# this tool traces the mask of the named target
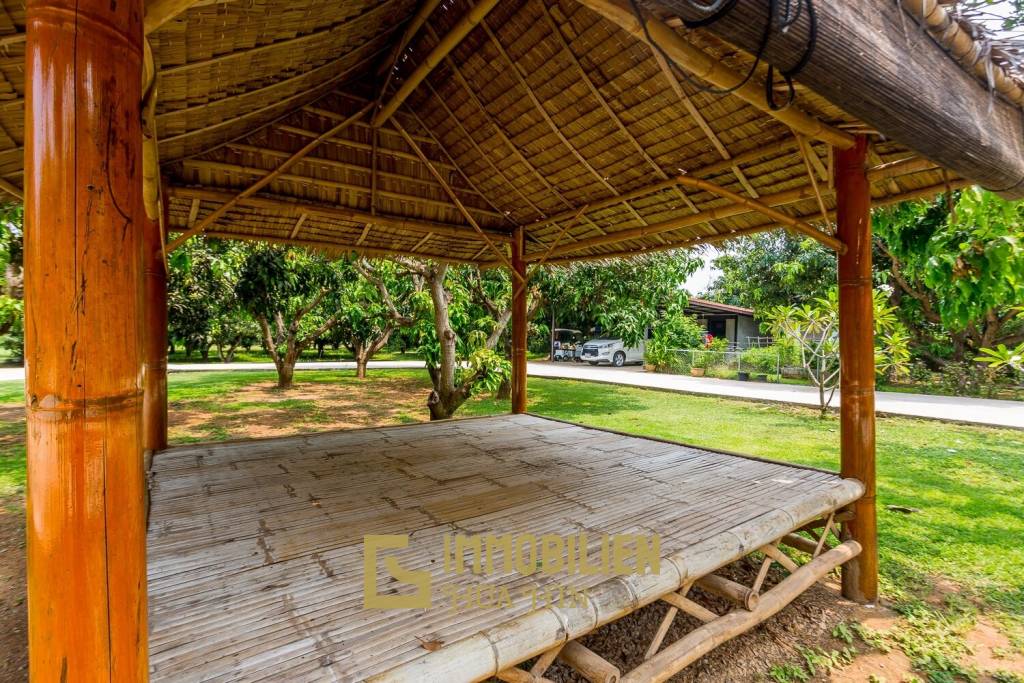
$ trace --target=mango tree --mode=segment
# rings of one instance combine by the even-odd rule
[[[392,334],[400,327],[413,325],[415,321],[414,299],[423,289],[423,279],[419,274],[405,271],[395,262],[384,260],[371,261],[360,259],[351,264],[359,276],[344,292],[341,298],[341,317],[338,332],[343,342],[355,357],[357,378],[365,378],[368,361],[387,344]]]
[[[265,246],[251,251],[242,265],[238,283],[235,289],[238,299],[258,324],[265,349],[277,368],[278,388],[285,389],[292,385],[295,365],[304,350],[337,324],[341,318],[339,297],[343,276],[343,268],[321,256],[306,251]]]

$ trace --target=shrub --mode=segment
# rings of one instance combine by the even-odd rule
[[[780,351],[774,346],[766,347],[752,347],[743,352],[741,356],[741,368],[746,371],[773,375],[777,374],[780,364]]]

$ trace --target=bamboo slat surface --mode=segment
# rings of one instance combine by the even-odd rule
[[[705,573],[861,495],[860,484],[828,473],[607,432],[525,415],[331,433],[269,440],[180,447],[159,454],[154,460],[149,542],[150,663],[153,681],[361,680],[402,666],[421,667],[425,641],[445,644],[436,655],[486,671],[498,651],[511,658],[552,645],[547,636],[529,629],[494,650],[483,632],[500,633],[510,621],[534,612],[526,589],[562,585],[603,593],[602,614],[623,614],[675,587],[682,573]],[[443,569],[443,534],[577,534],[586,531],[595,547],[599,534],[660,534],[663,563],[661,577],[641,579],[639,588],[610,590],[605,576],[490,574],[448,574]],[[409,548],[394,553],[404,567],[430,571],[434,604],[429,610],[364,610],[362,541],[365,534],[411,534]],[[510,608],[452,611],[444,595],[445,586],[507,586],[514,601]],[[408,594],[412,586],[389,583],[384,569],[377,569],[381,588]],[[576,628],[591,629],[577,617],[567,617]]]

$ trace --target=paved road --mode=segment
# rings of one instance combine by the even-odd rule
[[[529,376],[582,380],[706,395],[814,406],[818,404],[817,391],[811,387],[702,378],[645,372],[638,366],[619,368],[568,363],[532,362],[528,364]],[[1024,402],[884,392],[876,392],[876,411],[881,414],[899,415],[1024,429]],[[206,371],[275,370],[272,363],[169,364],[169,372]],[[354,362],[346,361],[300,362],[296,368],[302,370],[325,369],[354,369]],[[370,361],[370,369],[420,368],[424,365],[419,361]],[[0,368],[0,381],[23,379],[22,368]],[[833,403],[839,406],[838,394]]]
[[[574,363],[541,363],[529,363],[529,376],[576,379],[675,391],[679,392],[814,406],[819,404],[817,389],[806,386],[739,381],[645,372],[638,366],[615,368],[604,366],[593,367]],[[876,392],[876,411],[880,414],[900,415],[1024,429],[1024,402],[1014,401],[885,392]],[[832,404],[838,406],[840,402],[838,392]]]

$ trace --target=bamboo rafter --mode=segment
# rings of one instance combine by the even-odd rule
[[[372,186],[340,181],[318,178],[310,175],[282,173],[275,175],[274,179],[302,184],[339,189],[362,194],[369,196],[372,192]],[[243,166],[238,164],[200,159],[190,159],[183,162],[183,168],[187,170],[192,169],[216,170],[265,178],[272,172],[266,169]],[[440,199],[435,199],[419,195],[387,190],[377,190],[378,196],[416,203],[441,209],[458,210],[456,205]],[[495,218],[504,218],[504,214],[499,211],[470,205],[468,208],[479,215]],[[316,159],[313,163],[318,163],[320,159]]]
[[[451,199],[459,208],[466,220],[483,239],[491,250],[498,258],[520,282],[525,282],[524,278],[512,266],[510,262],[503,252],[496,247],[491,239],[479,225],[448,184],[412,138],[407,135],[402,127],[395,121],[395,125],[406,141],[435,178],[445,187]]]
[[[618,258],[627,258],[670,250],[691,248],[751,235],[767,231],[779,227],[777,223],[770,221],[765,223],[747,228],[738,229],[728,232],[685,239],[664,245],[625,250],[619,250],[582,256],[551,259],[546,263],[550,266],[559,266],[584,261],[601,261]],[[883,206],[928,197],[933,197],[946,191],[948,187],[944,184],[929,186],[897,195],[883,198],[874,202],[873,206]],[[972,185],[970,181],[960,180],[950,183],[951,189],[959,189]],[[804,196],[798,199],[788,198],[783,204],[810,198],[807,188],[803,188]],[[835,212],[829,211],[829,218],[834,220]],[[791,193],[779,193],[776,198],[784,194],[788,195]],[[531,262],[531,256],[526,261]]]
[[[722,88],[737,88],[733,94],[767,114],[805,135],[844,149],[852,146],[854,139],[852,135],[829,125],[794,106],[773,111],[765,101],[763,83],[753,79],[741,86],[742,77],[684,40],[663,22],[647,17],[646,24],[652,40],[665,50],[674,61],[700,79]],[[620,0],[577,0],[582,4],[597,12],[643,42],[648,42],[645,33],[629,4]]]
[[[407,98],[426,77],[477,25],[482,23],[487,15],[497,4],[497,0],[481,0],[466,13],[463,17],[426,57],[422,63],[407,77],[394,95],[383,105],[373,118],[373,126],[378,127],[384,124],[398,109]]]
[[[261,196],[250,196],[238,201],[239,206],[297,217],[301,213],[320,216],[329,219],[359,223],[374,224],[400,231],[407,231],[419,233],[432,233],[452,237],[476,239],[478,235],[470,228],[411,219],[379,213],[374,214],[341,207],[320,205],[308,202],[290,201]],[[209,201],[223,204],[238,196],[235,193],[178,186],[168,188],[168,196],[192,200],[197,215],[200,201]],[[489,238],[497,243],[511,243],[512,238],[508,234],[495,231],[485,231]]]
[[[169,243],[167,250],[172,251],[193,236],[201,232],[216,221],[240,201],[251,196],[283,174],[292,166],[304,157],[326,139],[342,130],[353,121],[363,116],[371,109],[368,105],[347,119],[339,123],[298,150],[276,168],[268,173],[210,214]]]

